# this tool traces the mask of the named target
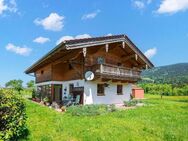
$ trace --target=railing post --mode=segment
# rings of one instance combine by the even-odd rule
[[[104,65],[100,64],[100,73],[103,73],[103,66]]]

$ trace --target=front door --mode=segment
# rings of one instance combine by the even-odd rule
[[[54,86],[54,101],[58,103],[60,103],[62,100],[62,85],[56,84]]]
[[[74,87],[73,90],[73,97],[75,100],[78,94],[80,97],[79,104],[83,104],[83,99],[84,87]]]

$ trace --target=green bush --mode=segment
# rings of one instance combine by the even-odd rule
[[[138,85],[143,88],[145,92],[146,93],[147,93],[155,95],[159,95],[163,94],[161,95],[172,96],[181,96],[185,95],[184,96],[188,95],[188,85],[178,86],[180,85],[170,84],[163,84],[147,83],[143,83]]]
[[[117,110],[115,106],[116,105],[79,105],[75,106],[71,106],[67,109],[67,113],[69,113],[73,115],[74,116],[93,116],[105,114],[111,112],[113,112]]]
[[[124,100],[124,105],[128,107],[135,106],[136,106],[137,103],[143,103],[141,102],[143,101],[139,100],[133,99],[135,100],[125,101]]]
[[[13,141],[14,140],[18,140],[18,138],[25,136],[28,132],[26,125],[26,121],[25,104],[23,98],[18,94],[17,94],[13,91],[12,90],[0,89],[0,140],[9,141],[9,140]]]

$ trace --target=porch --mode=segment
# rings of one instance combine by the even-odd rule
[[[36,93],[38,101],[46,102],[53,106],[55,103],[55,106],[60,108],[60,107],[69,105],[76,105],[83,104],[83,98],[84,88],[82,87],[74,87],[74,85],[69,85],[68,91],[67,88],[67,87],[60,82],[55,84],[51,83],[53,82],[48,82],[50,83],[38,84],[36,86]]]

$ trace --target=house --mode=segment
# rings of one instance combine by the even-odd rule
[[[36,84],[37,89],[41,94],[41,98],[49,97],[51,101],[62,102],[60,101],[65,100],[69,97],[75,98],[78,96],[80,97],[79,104],[119,104],[126,100],[126,101],[130,100],[132,91],[132,84],[136,83],[141,77],[140,76],[141,70],[151,68],[154,66],[135,45],[126,35],[115,35],[113,36],[108,36],[92,38],[82,39],[68,40],[61,43],[39,60],[30,67],[24,72],[27,74],[34,73]]]

